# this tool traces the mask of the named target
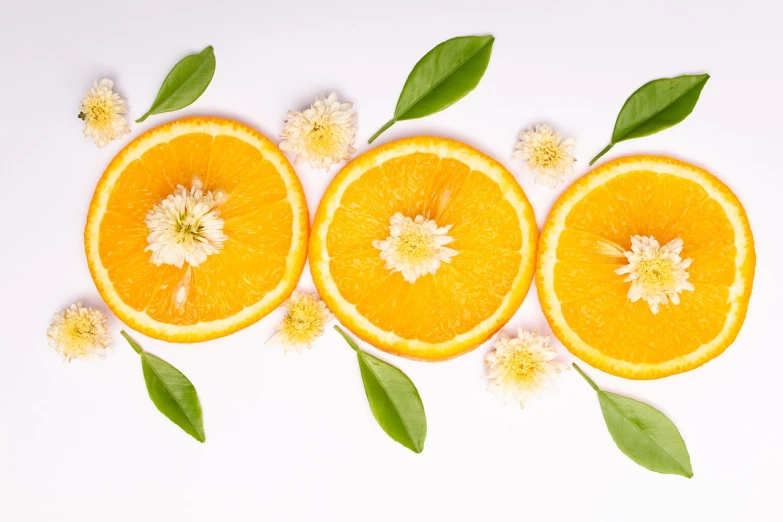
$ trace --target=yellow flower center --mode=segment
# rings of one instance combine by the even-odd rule
[[[73,347],[73,352],[83,352],[87,348],[94,344],[98,333],[97,325],[93,324],[88,316],[80,315],[65,323],[63,331],[63,340]]]
[[[674,272],[674,263],[667,257],[657,257],[650,259],[645,259],[640,261],[636,270],[638,277],[637,282],[646,292],[657,292],[664,291],[672,287],[675,281]]]
[[[114,105],[108,100],[104,98],[93,98],[85,108],[86,112],[85,117],[89,119],[95,126],[103,126],[109,124],[113,119],[115,115]]]
[[[328,122],[319,121],[313,123],[312,129],[307,134],[307,139],[309,147],[312,153],[319,155],[326,156],[331,155],[335,149],[339,138],[338,133]]]
[[[532,161],[542,168],[553,168],[562,158],[562,151],[560,146],[552,140],[536,144],[531,148],[530,155]]]
[[[509,368],[514,377],[521,380],[526,379],[529,375],[533,374],[537,364],[537,357],[531,352],[527,350],[520,350],[511,354],[509,358]]]
[[[310,334],[313,330],[322,327],[319,323],[320,313],[317,308],[310,306],[298,306],[293,309],[289,315],[284,318],[285,329],[295,338],[304,334]]]
[[[407,230],[400,236],[398,250],[401,257],[410,262],[416,263],[433,255],[433,247],[431,237],[433,235],[426,232],[420,228],[412,228]]]

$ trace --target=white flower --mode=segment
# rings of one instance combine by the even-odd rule
[[[373,247],[381,251],[380,256],[386,263],[384,268],[397,272],[401,272],[404,279],[410,283],[414,283],[418,278],[427,274],[435,274],[442,262],[449,263],[458,252],[445,246],[453,242],[453,238],[447,235],[452,225],[439,227],[434,220],[427,220],[419,214],[414,220],[398,212],[390,218],[389,236],[384,240],[376,240],[372,242]]]
[[[128,111],[125,101],[116,93],[112,91],[113,84],[111,80],[104,78],[99,82],[93,81],[93,85],[85,94],[80,105],[79,118],[83,119],[85,124],[84,133],[85,137],[92,137],[98,147],[105,147],[110,141],[118,139],[131,131],[124,116]]]
[[[69,361],[76,358],[86,358],[90,359],[108,352],[108,347],[111,341],[108,331],[107,317],[100,311],[84,307],[78,302],[56,314],[47,332],[49,343]]]
[[[288,111],[281,137],[280,149],[295,154],[295,164],[307,162],[314,168],[329,169],[332,165],[348,159],[357,150],[353,147],[357,128],[357,114],[352,108],[352,103],[340,103],[336,93],[332,93],[328,97],[318,96],[313,104],[302,112]]]
[[[215,208],[225,199],[222,193],[203,192],[203,184],[198,180],[194,180],[191,190],[179,185],[175,191],[148,212],[145,222],[150,232],[147,238],[148,244],[145,251],[152,251],[150,262],[158,266],[165,263],[181,268],[186,261],[194,268],[206,260],[208,256],[219,252],[227,238],[223,232],[224,220],[219,218],[219,211]]]
[[[624,281],[632,283],[628,293],[628,298],[633,302],[643,299],[647,302],[653,314],[658,314],[660,304],[667,304],[669,300],[675,305],[680,303],[679,295],[683,290],[694,291],[694,286],[688,281],[689,275],[686,270],[691,265],[692,259],[681,260],[680,254],[683,248],[683,241],[677,238],[660,247],[659,243],[651,236],[640,236],[636,235],[631,238],[632,250],[624,252],[629,264],[614,271],[619,275],[628,274]]]
[[[573,156],[575,141],[572,137],[561,141],[560,133],[554,133],[548,125],[541,125],[520,133],[513,157],[523,160],[525,166],[535,174],[535,183],[544,185],[549,184],[553,189],[560,182],[564,182],[564,175],[573,173],[573,164],[576,160]]]
[[[300,353],[306,348],[311,348],[316,339],[323,334],[325,325],[334,318],[324,303],[315,295],[295,291],[284,304],[287,314],[277,327],[277,332],[266,342],[272,344],[281,344],[286,352],[293,349]]]
[[[530,398],[539,396],[542,391],[550,386],[551,380],[558,374],[569,369],[567,365],[553,360],[557,354],[554,348],[549,345],[549,337],[540,336],[536,333],[518,329],[518,338],[510,338],[501,332],[494,345],[495,349],[487,354],[485,361],[488,371],[489,389],[510,401],[518,402],[522,408]]]

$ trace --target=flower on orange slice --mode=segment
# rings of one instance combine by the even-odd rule
[[[509,320],[522,303],[532,281],[537,243],[537,229],[532,208],[515,178],[498,162],[461,142],[437,137],[417,137],[396,141],[369,151],[348,163],[331,182],[316,212],[310,240],[310,265],[315,285],[331,311],[354,334],[377,347],[394,354],[424,360],[442,360],[468,352],[490,337]]]
[[[719,355],[734,341],[744,320],[752,287],[755,264],[754,242],[745,210],[730,189],[707,171],[680,161],[664,157],[634,156],[608,162],[578,180],[561,195],[549,215],[541,235],[536,284],[542,308],[556,337],[573,353],[595,367],[618,376],[635,379],[653,379],[691,370]]]
[[[302,187],[291,165],[275,145],[257,131],[234,121],[216,118],[185,118],[155,128],[135,139],[114,158],[99,181],[89,209],[85,231],[85,246],[89,269],[99,291],[109,308],[129,326],[151,337],[174,342],[196,342],[220,337],[248,326],[279,306],[294,290],[307,258],[308,212]],[[184,256],[177,239],[188,235],[189,256]],[[191,217],[184,218],[175,212],[176,201]]]

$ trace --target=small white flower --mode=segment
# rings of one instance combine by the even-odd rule
[[[106,354],[111,341],[108,331],[108,324],[106,316],[100,311],[84,307],[80,301],[56,314],[47,332],[50,345],[65,357],[67,361],[77,358],[84,358],[91,359],[97,356]]]
[[[325,325],[334,318],[324,303],[315,295],[295,291],[284,304],[287,314],[276,328],[277,332],[266,342],[270,344],[281,344],[286,352],[292,349],[300,353],[306,348],[311,348],[317,338],[323,334]]]
[[[414,283],[418,278],[427,274],[435,274],[442,262],[449,263],[458,252],[445,246],[453,242],[453,238],[447,235],[452,226],[451,224],[440,228],[434,220],[427,220],[419,214],[414,220],[398,212],[390,218],[389,236],[384,240],[376,240],[372,242],[373,247],[381,251],[380,256],[386,263],[384,268],[397,272],[401,272],[404,279],[410,283]]]
[[[152,251],[150,262],[158,266],[168,264],[181,268],[186,261],[193,268],[205,261],[208,256],[219,252],[228,237],[223,232],[224,220],[219,218],[219,211],[215,208],[225,199],[222,193],[203,192],[203,184],[198,180],[194,180],[191,190],[179,185],[175,191],[148,212],[145,222],[150,232],[147,238],[148,244],[145,251]]]
[[[332,165],[348,159],[357,150],[353,147],[357,128],[357,114],[352,108],[352,103],[340,103],[336,93],[332,93],[328,97],[318,96],[313,104],[302,112],[288,111],[281,137],[280,149],[295,154],[295,164],[307,162],[314,168],[329,169]]]
[[[518,329],[518,338],[510,338],[501,332],[494,345],[495,349],[486,355],[485,361],[488,371],[489,389],[509,401],[518,402],[523,408],[528,400],[538,396],[551,385],[551,380],[560,373],[569,369],[568,365],[553,360],[557,355],[555,349],[549,345],[550,340],[548,336],[540,336],[536,333]]]
[[[549,185],[553,188],[557,186],[559,182],[564,182],[564,175],[573,173],[573,164],[576,160],[573,156],[575,141],[572,137],[562,141],[560,133],[554,133],[548,125],[540,125],[533,129],[521,132],[513,157],[522,160],[527,168],[535,174],[535,184]]]
[[[83,119],[85,124],[84,133],[85,137],[92,137],[98,147],[105,147],[110,141],[118,139],[130,132],[127,121],[124,116],[128,111],[125,101],[117,93],[113,92],[113,81],[104,78],[99,82],[93,81],[93,85],[85,94],[80,105],[79,118]]]
[[[624,281],[631,283],[627,297],[633,302],[643,299],[647,302],[653,314],[658,314],[660,304],[666,305],[670,299],[675,305],[680,303],[679,295],[683,290],[694,291],[694,286],[686,280],[690,277],[686,270],[691,264],[691,259],[682,260],[680,256],[683,248],[683,241],[678,238],[669,242],[662,247],[652,236],[641,236],[635,235],[631,238],[632,250],[623,253],[630,263],[614,271],[619,275],[628,274]]]

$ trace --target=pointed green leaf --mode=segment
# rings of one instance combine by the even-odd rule
[[[379,135],[397,121],[420,118],[443,110],[462,98],[475,88],[481,79],[488,65],[495,37],[487,35],[458,37],[440,43],[419,60],[408,77],[399,98],[393,118],[371,137],[368,143],[372,143]]]
[[[675,425],[660,411],[644,403],[612,393],[600,390],[597,386],[575,363],[575,368],[597,393],[607,427],[615,443],[622,452],[638,464],[652,471],[668,474],[674,474],[691,478],[693,474],[689,454],[685,443]]]
[[[367,399],[374,417],[383,430],[394,440],[416,453],[423,451],[427,430],[427,423],[423,403],[413,382],[399,369],[361,350],[338,326],[334,327],[356,352]]]
[[[173,366],[159,358],[142,350],[140,346],[123,331],[122,334],[137,353],[141,355],[142,369],[149,396],[159,411],[187,433],[200,442],[205,442],[205,437],[200,402],[195,388],[188,378]]]
[[[655,472],[680,475],[691,479],[693,473],[689,455],[685,443],[675,425],[660,411],[644,403],[612,393],[600,391],[598,397],[607,427],[615,443],[622,452],[638,464]]]
[[[654,80],[642,86],[629,97],[618,115],[610,144],[589,163],[592,165],[616,144],[622,141],[646,136],[659,132],[684,120],[693,110],[707,81],[711,77],[707,74],[687,75],[672,78],[666,78]]]
[[[140,118],[135,122],[139,123],[145,120],[148,116],[173,111],[186,107],[195,101],[206,90],[212,79],[215,71],[216,63],[213,47],[209,46],[201,52],[184,58],[174,66],[164,81],[150,109]]]
[[[367,398],[372,412],[381,428],[393,439],[412,451],[419,453],[423,451],[427,428],[426,417],[422,401],[414,384],[403,372],[391,365],[364,352],[359,352],[357,356]]]

